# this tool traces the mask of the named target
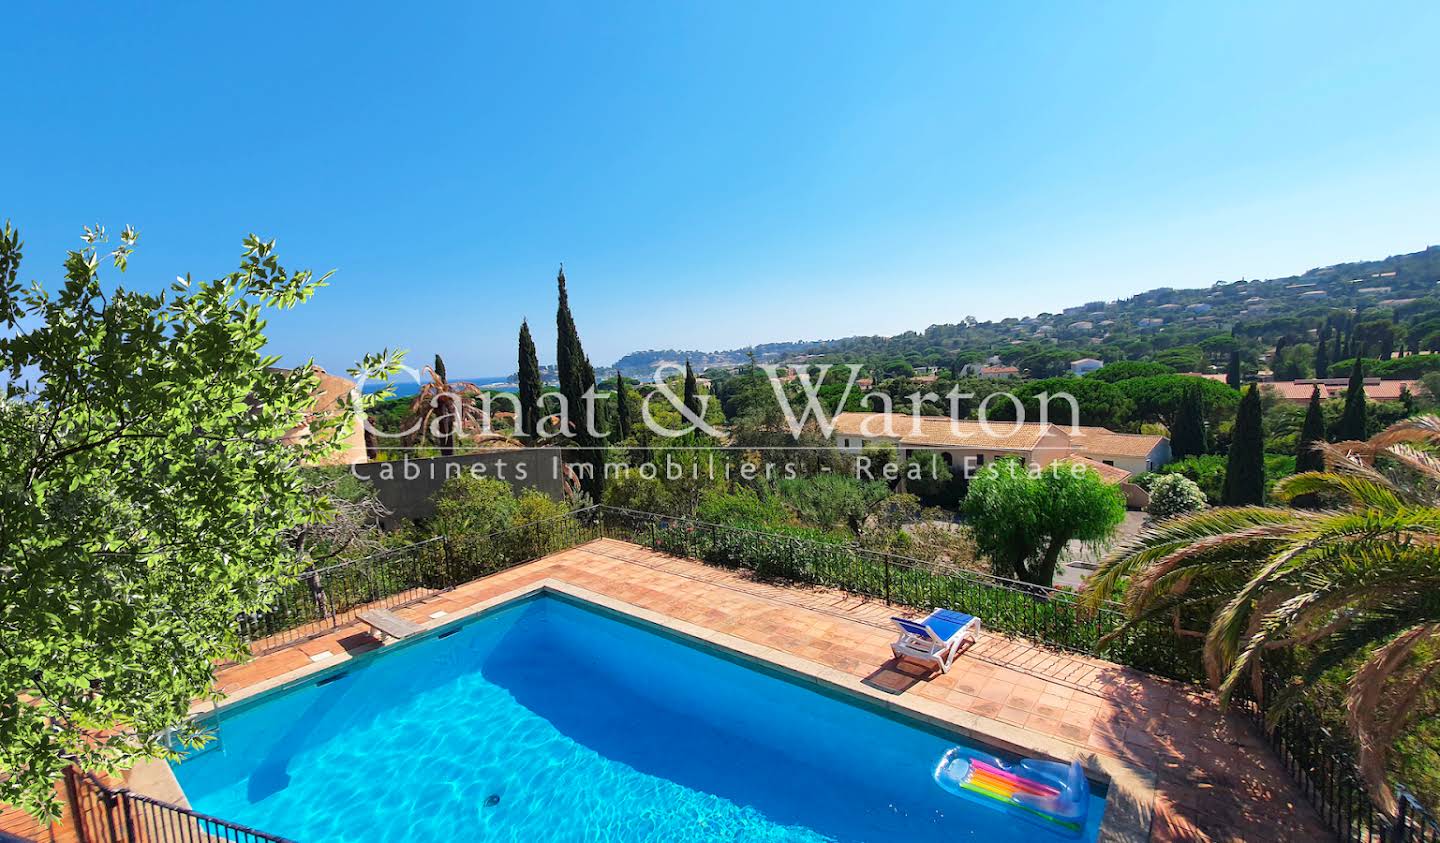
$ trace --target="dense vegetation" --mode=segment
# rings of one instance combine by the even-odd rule
[[[249,655],[235,619],[267,609],[310,562],[346,543],[345,534],[314,529],[335,517],[335,502],[316,491],[301,465],[329,457],[355,419],[348,401],[321,413],[312,412],[319,379],[311,366],[280,372],[263,352],[265,316],[304,303],[324,279],[280,266],[272,242],[247,236],[239,270],[211,281],[179,280],[159,295],[101,283],[103,229],[87,229],[85,247],[67,254],[64,279],[54,291],[18,284],[23,242],[8,223],[0,237],[0,367],[9,377],[0,413],[0,749],[0,800],[45,818],[58,815],[55,784],[69,764],[104,773],[175,752],[161,737],[178,725],[184,742],[198,738],[185,721],[193,700],[212,698],[215,663]],[[108,262],[124,273],[138,238],[127,226]],[[364,361],[362,374],[384,378],[398,366],[398,358],[384,355]],[[307,435],[286,438],[305,422]]]

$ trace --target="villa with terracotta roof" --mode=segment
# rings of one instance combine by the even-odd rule
[[[1341,397],[1348,386],[1348,377],[1320,379],[1303,379],[1291,381],[1274,381],[1261,384],[1261,389],[1273,391],[1284,400],[1296,403],[1308,403],[1315,387],[1319,386],[1322,400]],[[1399,401],[1402,390],[1416,391],[1418,381],[1411,379],[1383,379],[1376,377],[1366,377],[1364,381],[1364,390],[1368,401]]]
[[[995,421],[953,420],[947,417],[919,417],[904,413],[842,412],[835,417],[833,435],[840,450],[857,454],[869,443],[883,443],[895,446],[902,460],[918,451],[939,452],[946,463],[969,474],[1001,457],[1017,457],[1028,463],[1042,466],[1061,460],[1091,466],[1107,481],[1124,485],[1133,475],[1158,468],[1171,460],[1169,439],[1159,435],[1118,433],[1102,427]]]

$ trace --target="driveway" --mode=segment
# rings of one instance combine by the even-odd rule
[[[1112,540],[1097,551],[1081,542],[1073,541],[1067,546],[1062,562],[1055,576],[1055,585],[1078,588],[1097,566],[1099,562],[1110,549],[1135,537],[1143,528],[1147,513],[1140,511],[1127,511]]]

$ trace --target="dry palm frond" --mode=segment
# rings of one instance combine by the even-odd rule
[[[1359,760],[1361,772],[1374,795],[1382,799],[1381,809],[1389,813],[1395,810],[1395,802],[1386,781],[1386,760],[1390,748],[1408,723],[1420,695],[1440,666],[1440,660],[1433,660],[1404,681],[1391,682],[1420,645],[1440,635],[1440,622],[1415,626],[1379,648],[1356,672],[1350,684],[1346,702],[1349,723],[1359,745]]]
[[[452,455],[460,438],[467,429],[478,429],[485,434],[491,433],[489,426],[490,421],[483,408],[473,399],[484,394],[483,390],[469,382],[446,382],[432,367],[424,367],[431,380],[423,386],[411,402],[405,428],[404,445],[413,446],[429,441],[436,444],[444,455]]]

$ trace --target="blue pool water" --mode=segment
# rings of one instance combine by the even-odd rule
[[[1046,841],[1078,838],[945,792],[931,779],[935,763],[957,741],[581,605],[547,595],[526,601],[368,657],[294,687],[222,710],[211,724],[220,740],[174,768],[195,809],[299,841],[585,840],[624,841]],[[1096,839],[1104,798],[1093,794],[1089,820],[1079,839]]]

